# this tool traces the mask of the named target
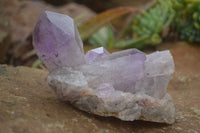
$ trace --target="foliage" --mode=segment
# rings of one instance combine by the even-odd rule
[[[98,30],[106,25],[112,21],[118,18],[119,18],[124,15],[137,11],[137,10],[133,8],[124,7],[122,8],[118,8],[112,9],[102,13],[97,16],[93,18],[87,22],[83,24],[78,27],[81,37],[83,41],[87,39],[93,34],[98,31]]]
[[[109,25],[107,26],[106,26],[102,28],[96,33],[91,36],[89,40],[89,44],[93,45],[94,46],[101,46],[105,47],[112,48],[114,44],[114,34],[110,25]]]
[[[183,40],[185,40],[191,42],[200,42],[200,1],[198,0],[180,0],[174,5],[174,9],[175,7],[177,14],[176,12],[176,17],[173,25],[172,26],[179,35],[179,38]]]
[[[133,25],[133,29],[135,36],[136,37],[132,39],[127,41],[123,41],[119,43],[118,47],[123,48],[127,48],[131,47],[142,48],[146,46],[147,45],[151,45],[153,46],[159,44],[162,40],[161,33],[165,27],[166,28],[171,23],[175,15],[175,12],[170,1],[158,0],[154,7],[153,7],[146,11],[142,11],[142,14],[138,15],[137,16],[135,20]]]
[[[200,42],[200,1],[198,0],[155,0],[155,4],[151,7],[144,10],[139,14],[135,16],[132,24],[132,31],[133,35],[130,38],[130,31],[128,35],[127,33],[128,39],[119,38],[111,36],[109,36],[115,34],[110,31],[113,29],[107,30],[101,30],[92,35],[89,42],[92,42],[92,45],[96,44],[100,44],[103,46],[119,48],[128,48],[133,47],[141,49],[147,46],[153,46],[157,45],[162,42],[163,37],[162,33],[168,30],[165,29],[171,29],[172,32],[177,33],[179,38],[187,41],[194,42]],[[111,40],[112,44],[107,41]],[[131,28],[129,25],[128,29]],[[100,19],[104,19],[103,17]]]

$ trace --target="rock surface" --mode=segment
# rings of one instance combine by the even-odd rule
[[[8,18],[6,17],[4,13],[2,13],[1,9],[0,11],[0,19],[1,17],[0,22],[0,63],[1,63],[5,62],[6,58],[6,55],[8,51],[10,44],[10,38],[11,34],[10,30],[10,26]]]
[[[175,123],[171,125],[148,122],[140,121],[126,122],[113,118],[105,118],[86,113],[75,108],[68,103],[65,103],[59,100],[52,90],[44,81],[48,73],[41,70],[32,69],[25,67],[19,67],[15,68],[2,65],[0,67],[0,133],[19,133],[23,132],[34,133],[67,133],[89,133],[87,132],[96,133],[146,133],[144,132],[153,133],[199,133],[200,131],[200,90],[199,88],[200,84],[200,62],[197,61],[200,59],[200,48],[197,46],[190,45],[183,43],[177,44],[167,44],[161,45],[160,50],[171,49],[171,51],[175,61],[176,70],[172,77],[168,87],[168,92],[174,99],[176,110],[176,119]]]

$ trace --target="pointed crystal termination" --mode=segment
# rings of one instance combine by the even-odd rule
[[[97,59],[101,58],[106,55],[109,55],[110,54],[105,48],[101,47],[97,48],[91,50],[87,52],[85,56],[86,56],[86,62],[89,63]]]
[[[65,67],[71,67],[80,65],[85,63],[83,44],[73,19],[66,15],[61,14],[48,11],[45,11],[40,17],[35,27],[35,29],[33,35],[33,45],[37,54],[39,58],[45,65],[50,71],[54,70],[55,68],[67,66]]]

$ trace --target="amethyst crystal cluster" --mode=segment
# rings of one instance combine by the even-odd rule
[[[91,50],[84,55],[83,44],[73,20],[69,16],[57,13],[46,11],[40,17],[35,29],[33,36],[33,45],[38,56],[48,69],[50,72],[46,80],[60,98],[65,101],[70,101],[75,106],[82,110],[102,116],[113,116],[125,121],[142,120],[166,123],[172,124],[174,121],[175,110],[172,98],[166,93],[166,89],[171,76],[174,71],[174,64],[173,59],[169,51],[157,52],[147,55],[136,49],[130,49],[114,53],[110,53],[102,47]]]

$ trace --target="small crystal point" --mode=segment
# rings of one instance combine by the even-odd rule
[[[61,14],[48,11],[45,11],[40,17],[35,27],[35,29],[33,35],[33,45],[37,54],[42,62],[44,63],[47,68],[51,71],[56,68],[65,66],[67,67],[71,67],[83,64],[85,63],[83,45],[82,40],[81,40],[77,29],[73,20],[73,19],[66,15]]]
[[[89,63],[95,61],[97,59],[101,58],[106,55],[107,55],[111,54],[103,47],[98,47],[100,48],[96,48],[91,50],[87,52],[85,56],[86,58],[86,62]]]

